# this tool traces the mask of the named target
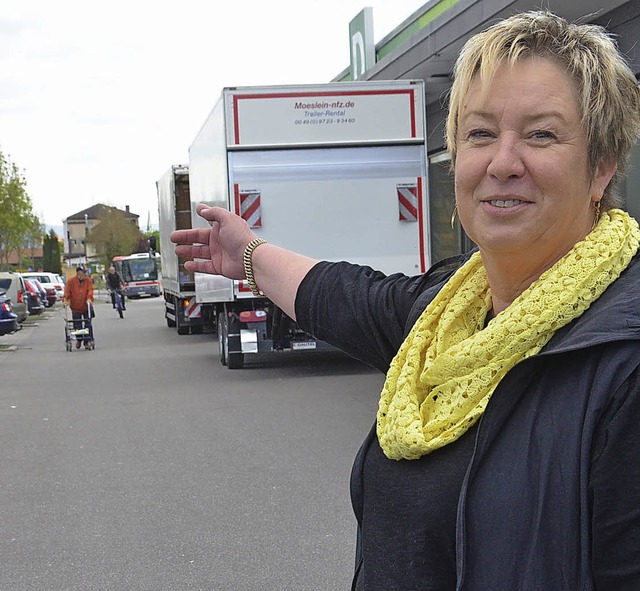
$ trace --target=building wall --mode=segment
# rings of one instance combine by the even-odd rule
[[[640,79],[640,48],[637,43],[640,38],[640,2],[632,1],[602,16],[593,22],[606,28],[615,35],[621,52],[626,56],[637,79]],[[626,177],[620,188],[620,193],[624,200],[625,207],[630,214],[640,221],[640,144],[638,144],[632,152]]]
[[[85,255],[85,239],[86,233],[94,227],[96,221],[88,219],[86,223],[82,221],[66,220],[66,235],[65,240],[68,244],[68,250],[64,250],[70,254],[81,255]],[[95,254],[94,250],[91,245],[87,245],[87,249],[86,253],[89,257]]]

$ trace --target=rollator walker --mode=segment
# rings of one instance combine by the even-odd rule
[[[92,322],[94,316],[93,303],[89,301],[87,304],[87,315],[85,318],[76,320],[69,318],[69,306],[64,305],[65,329],[65,334],[66,350],[69,352],[73,351],[73,346],[74,342],[82,341],[85,347],[89,350],[95,349],[95,343]]]

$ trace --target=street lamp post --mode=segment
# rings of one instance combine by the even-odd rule
[[[85,222],[84,235],[84,256],[85,262],[84,260],[85,265],[88,265],[87,248],[87,241],[86,243],[88,232],[88,215],[86,212],[84,215]]]

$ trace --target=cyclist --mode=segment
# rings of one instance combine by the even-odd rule
[[[117,271],[114,266],[110,266],[106,277],[106,281],[110,294],[113,308],[116,309],[116,293],[121,294],[122,309],[125,310],[124,283],[120,275]]]

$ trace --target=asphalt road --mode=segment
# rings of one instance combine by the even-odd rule
[[[354,558],[355,524],[349,501],[349,474],[353,457],[373,421],[382,376],[340,354],[276,354],[258,357],[243,370],[228,370],[219,364],[215,335],[181,336],[165,326],[161,299],[129,302],[124,321],[103,300],[96,305],[95,351],[65,351],[63,310],[59,305],[16,334],[0,337],[0,345],[16,345],[16,351],[0,351],[0,591],[180,591],[184,590],[335,591],[349,588]]]

